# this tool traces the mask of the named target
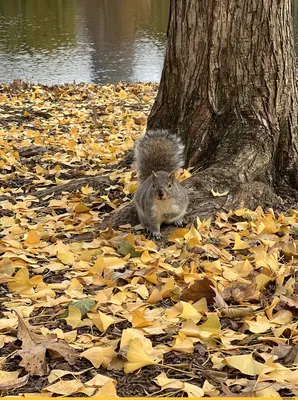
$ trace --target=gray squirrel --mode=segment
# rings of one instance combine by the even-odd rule
[[[134,155],[137,171],[139,175],[139,186],[134,196],[134,200],[139,219],[144,228],[151,233],[155,239],[161,239],[160,227],[162,223],[170,224],[174,222],[176,226],[181,226],[189,203],[187,192],[176,179],[176,171],[184,165],[184,146],[180,138],[166,130],[149,130],[135,143]]]

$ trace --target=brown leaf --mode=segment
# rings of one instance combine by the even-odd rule
[[[278,308],[281,309],[285,309],[291,311],[294,317],[298,317],[298,295],[294,295],[290,298],[283,295],[280,296],[280,301],[278,305]]]
[[[63,357],[70,364],[74,364],[78,357],[74,350],[68,347],[66,343],[53,339],[53,335],[44,336],[36,334],[30,330],[28,326],[24,322],[21,317],[17,313],[18,321],[18,339],[22,341],[22,349],[18,353],[22,359],[20,363],[31,376],[34,375],[43,376],[47,374],[48,370],[45,357],[47,350],[53,351]]]
[[[241,318],[246,316],[250,316],[254,314],[254,311],[252,307],[246,306],[241,307],[239,306],[228,306],[230,307],[225,307],[220,309],[220,312],[222,316],[234,319]]]
[[[280,296],[281,303],[283,303],[289,306],[289,307],[298,309],[298,295],[295,295],[291,298],[289,298],[283,295]]]
[[[256,290],[256,283],[246,284],[238,284],[240,283],[233,285],[231,288],[231,295],[233,300],[237,302],[242,302],[240,301],[247,300],[258,299],[260,295],[260,292]]]
[[[195,302],[205,297],[208,303],[212,303],[215,296],[214,292],[212,288],[213,282],[207,278],[205,278],[201,280],[196,280],[189,285],[188,287],[183,290],[181,294],[180,299],[184,301],[193,301]]]
[[[295,360],[298,350],[298,349],[297,345],[293,346],[280,344],[278,346],[274,347],[272,351],[271,352],[272,355],[276,355],[278,358],[278,362],[282,364],[287,365],[292,364]]]

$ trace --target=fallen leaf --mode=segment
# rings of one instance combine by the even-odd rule
[[[78,357],[74,350],[71,349],[67,344],[49,337],[35,334],[29,328],[18,315],[18,339],[22,341],[22,348],[18,352],[22,359],[20,363],[30,375],[35,375],[42,376],[46,375],[48,371],[48,367],[46,363],[46,357],[45,359],[46,350],[49,350],[63,357],[71,365],[75,363]]]
[[[205,297],[208,303],[213,302],[213,300],[215,296],[214,292],[212,288],[213,284],[213,282],[207,278],[205,278],[201,280],[195,280],[191,282],[189,286],[183,290],[180,296],[181,300],[186,301],[193,301],[195,302]]]
[[[143,346],[142,342],[139,338],[135,338],[131,341],[127,355],[127,362],[124,366],[124,370],[127,374],[148,365],[155,365],[156,363],[146,352]]]
[[[253,359],[253,358],[252,354],[247,354],[243,355],[239,355],[227,357],[224,358],[224,361],[230,366],[238,370],[244,374],[246,375],[255,376],[259,375],[263,370],[265,368],[264,364],[262,364]]]

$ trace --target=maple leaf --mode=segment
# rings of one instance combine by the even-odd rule
[[[78,355],[65,343],[56,340],[52,337],[39,335],[31,331],[19,315],[17,313],[18,321],[18,339],[22,341],[22,348],[18,352],[22,359],[20,363],[20,366],[24,367],[27,372],[31,375],[43,376],[47,374],[48,368],[45,356],[47,350],[51,351],[60,355],[71,365],[75,363],[78,357]]]

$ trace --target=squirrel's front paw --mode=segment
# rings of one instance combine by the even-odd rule
[[[160,232],[152,232],[152,234],[153,238],[157,240],[161,240],[162,236]]]
[[[174,224],[174,225],[178,227],[182,227],[183,225],[183,220],[177,220],[179,221],[175,221]]]

